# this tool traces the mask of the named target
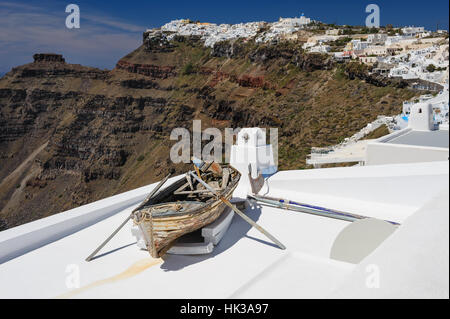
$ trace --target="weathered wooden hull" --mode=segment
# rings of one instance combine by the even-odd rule
[[[143,234],[147,244],[147,248],[152,257],[157,258],[161,257],[173,245],[177,238],[201,228],[213,222],[223,213],[227,206],[219,199],[214,198],[204,203],[192,203],[185,213],[175,214],[169,214],[166,216],[155,216],[154,210],[176,210],[177,206],[189,206],[189,202],[160,203],[146,208],[141,211],[146,217],[137,223]],[[233,192],[237,186],[240,176],[239,172],[235,171],[235,177],[229,185],[220,194],[227,199],[231,199]]]

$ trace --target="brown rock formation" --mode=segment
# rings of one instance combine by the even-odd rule
[[[160,79],[164,79],[169,77],[176,76],[175,67],[173,66],[160,66],[148,64],[142,64],[130,63],[123,60],[119,60],[116,66],[117,70],[118,69],[124,70],[128,72],[140,74],[151,77]]]
[[[65,60],[62,55],[58,54],[48,53],[42,53],[40,54],[34,54],[33,57],[35,63],[40,62],[56,62],[65,63]]]

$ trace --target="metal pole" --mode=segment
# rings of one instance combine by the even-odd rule
[[[284,250],[286,247],[279,241],[273,236],[263,228],[251,219],[236,207],[232,204],[225,198],[224,197],[219,195],[213,188],[202,180],[196,175],[191,171],[189,173],[200,183],[229,207],[235,212],[242,218],[266,236],[271,240],[280,248]]]
[[[351,213],[335,210],[330,209],[318,206],[301,203],[285,199],[269,197],[269,196],[252,195],[248,195],[248,198],[253,199],[257,202],[263,205],[277,208],[295,211],[305,213],[326,217],[343,220],[350,222],[353,222],[357,220],[368,218],[367,216],[359,215]],[[394,225],[399,225],[401,224],[392,221],[386,220],[388,222]]]
[[[162,180],[160,182],[151,192],[138,207],[133,210],[132,212],[125,220],[108,238],[96,249],[85,259],[87,262],[91,261],[94,256],[115,236],[118,232],[132,217],[134,212],[140,209],[145,205],[148,200],[152,198],[155,193],[161,188],[163,184],[167,181],[171,174],[169,174]]]

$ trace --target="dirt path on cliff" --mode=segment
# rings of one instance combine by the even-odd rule
[[[9,198],[3,198],[6,202],[6,204],[0,213],[6,210],[12,199],[16,197],[17,194],[21,192],[25,185],[27,180],[32,176],[29,176],[36,173],[34,170],[21,179],[27,169],[29,169],[33,163],[33,161],[38,154],[48,145],[48,141],[40,146],[31,153],[16,169],[3,179],[0,183],[0,193],[4,196],[11,192],[11,187],[17,187]],[[18,188],[17,185],[21,185]]]

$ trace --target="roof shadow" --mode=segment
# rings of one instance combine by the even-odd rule
[[[214,246],[212,253],[203,255],[175,255],[167,254],[162,257],[164,261],[160,268],[166,271],[177,271],[189,266],[215,257],[228,249],[241,239],[245,237],[252,239],[261,243],[279,248],[277,246],[269,242],[246,235],[252,226],[245,221],[239,216],[235,214],[231,223],[226,233],[217,246]],[[257,205],[245,210],[246,215],[256,222],[261,214],[261,206]]]

